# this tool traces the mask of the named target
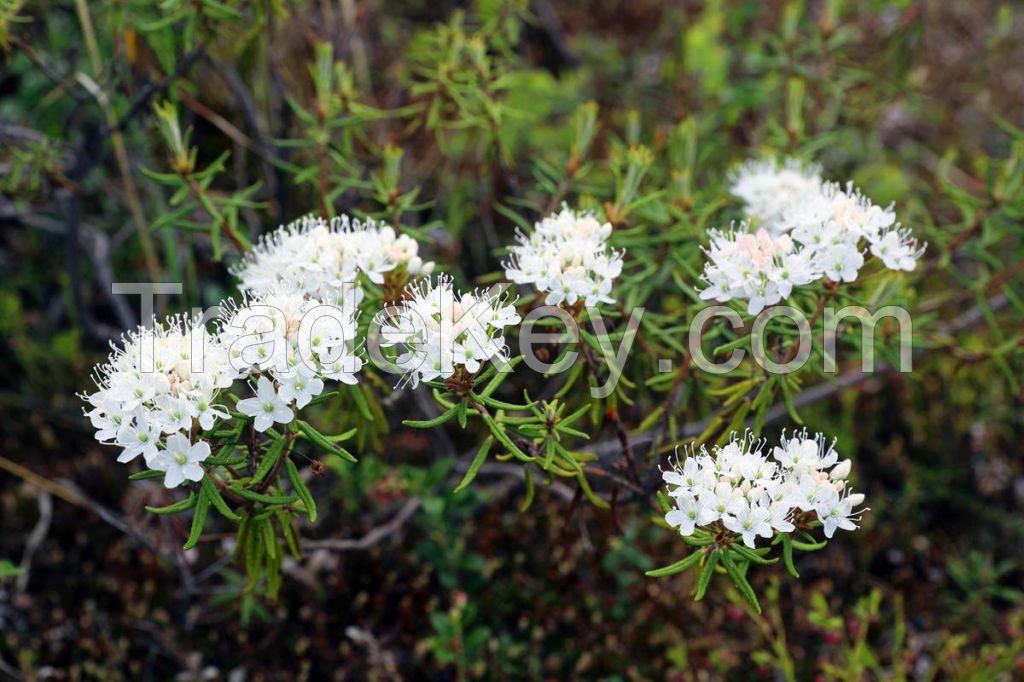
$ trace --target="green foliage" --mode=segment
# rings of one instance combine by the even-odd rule
[[[385,11],[358,3],[144,1],[20,3],[0,2],[5,91],[0,104],[0,147],[3,241],[0,342],[11,366],[0,401],[22,462],[112,502],[153,513],[143,530],[196,550],[187,563],[217,566],[220,537],[233,536],[235,556],[209,601],[202,582],[172,595],[179,568],[161,551],[159,606],[137,622],[198,624],[177,602],[237,616],[251,630],[325,618],[330,632],[312,637],[317,655],[356,678],[385,670],[389,647],[403,651],[398,668],[446,677],[508,676],[657,679],[672,672],[748,679],[759,665],[784,678],[995,679],[1019,666],[1020,563],[1010,552],[1023,538],[1011,484],[1018,471],[1024,343],[1021,222],[1024,217],[1024,131],[1015,87],[1020,13],[1007,2],[990,12],[897,2],[719,0],[644,10],[599,1],[583,8],[515,0],[484,0],[457,8],[410,3]],[[157,302],[172,311],[217,301],[234,287],[227,269],[261,233],[306,212],[386,218],[465,287],[499,281],[507,244],[563,204],[595,211],[614,225],[612,246],[629,254],[611,306],[569,311],[581,331],[543,349],[568,372],[488,369],[457,384],[433,382],[415,399],[382,370],[368,366],[359,386],[321,395],[291,428],[257,435],[249,428],[215,430],[205,478],[193,487],[165,494],[146,471],[133,474],[129,494],[102,475],[71,396],[121,327],[133,324],[109,297],[110,283],[153,276],[185,283],[185,297]],[[748,359],[722,376],[695,371],[686,332],[706,303],[697,295],[708,231],[742,215],[725,188],[729,170],[745,159],[773,154],[819,161],[830,178],[853,181],[930,245],[917,272],[899,275],[871,265],[853,286],[808,285],[786,301],[812,321],[807,367],[782,378],[752,362],[753,333],[743,305],[733,304],[744,325],[711,319],[702,338],[704,354],[717,361],[742,350]],[[717,444],[744,427],[764,437],[797,424],[834,433],[872,501],[863,529],[827,546],[804,534],[777,534],[768,546],[751,551],[729,534],[697,533],[688,548],[675,533],[650,522],[657,506],[658,464],[680,443]],[[825,350],[825,307],[902,305],[913,313],[914,373],[896,373],[900,338],[889,321],[862,336],[859,320],[843,321],[834,357]],[[310,543],[370,536],[415,499],[411,521],[309,578]],[[796,350],[800,338],[790,321],[779,317],[768,324],[766,354],[779,362]],[[246,655],[248,645],[214,637],[187,643],[225,669]],[[132,660],[160,660],[153,677],[170,677],[182,651],[140,650],[138,631],[128,629]],[[368,289],[367,310],[399,300],[408,275]],[[341,634],[351,623],[375,627],[382,641],[350,646]],[[4,633],[0,655],[37,646]],[[90,615],[65,626],[125,627]],[[861,358],[870,354],[880,371],[858,379]],[[4,499],[4,515],[19,519],[29,511]],[[2,551],[22,550],[18,525]],[[285,637],[289,657],[310,641]],[[561,333],[559,320],[540,320],[537,328]],[[125,580],[152,590],[150,575]],[[517,305],[536,304],[526,289]]]

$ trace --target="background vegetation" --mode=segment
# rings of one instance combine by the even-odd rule
[[[591,678],[614,679],[1011,679],[1024,673],[1022,368],[1024,164],[1024,17],[1011,2],[853,2],[480,0],[474,3],[127,0],[0,2],[0,396],[0,677],[58,679]],[[77,397],[112,339],[139,322],[134,300],[110,294],[111,281],[180,281],[183,295],[157,299],[162,313],[215,303],[234,289],[226,268],[255,237],[308,211],[370,215],[398,224],[463,285],[490,281],[515,230],[564,201],[604,209],[635,258],[623,304],[655,303],[626,371],[631,383],[592,415],[590,449],[602,456],[605,494],[632,476],[620,447],[625,437],[643,471],[654,469],[661,446],[702,433],[720,402],[683,371],[650,384],[652,350],[678,354],[706,230],[740,215],[722,187],[732,164],[768,152],[816,158],[833,179],[853,178],[877,203],[895,201],[899,217],[930,245],[924,262],[892,296],[912,307],[916,326],[914,374],[860,374],[857,354],[847,358],[837,379],[813,379],[795,399],[808,426],[836,435],[872,508],[862,528],[799,560],[799,581],[768,568],[753,576],[766,613],[752,618],[736,591],[723,587],[695,604],[690,573],[655,582],[642,573],[683,556],[682,542],[654,524],[651,500],[624,485],[614,510],[593,508],[563,481],[542,487],[525,513],[522,468],[488,462],[472,488],[452,496],[480,434],[402,429],[401,419],[425,409],[419,394],[371,388],[373,420],[342,402],[323,407],[322,422],[359,426],[358,466],[329,460],[313,483],[322,518],[304,531],[303,559],[288,561],[277,602],[247,592],[215,527],[197,552],[181,553],[187,520],[148,515],[143,507],[174,501],[158,483],[130,483],[111,452],[95,443]],[[766,412],[766,434],[794,424],[782,404]],[[538,376],[517,376],[518,388],[543,386]]]

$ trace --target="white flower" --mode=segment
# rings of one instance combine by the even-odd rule
[[[574,304],[582,300],[586,306],[595,306],[600,302],[613,303],[614,299],[610,296],[613,280],[621,274],[624,253],[609,248],[607,243],[612,231],[611,223],[602,223],[591,213],[578,213],[563,205],[562,211],[537,222],[529,235],[521,232],[517,234],[518,245],[511,247],[511,258],[504,264],[507,278],[518,284],[532,284],[539,292],[546,292],[545,305]]]
[[[836,529],[853,530],[857,528],[856,522],[860,521],[860,512],[853,511],[853,495],[841,497],[839,493],[833,489],[831,493],[824,495],[815,508],[816,513],[823,526],[823,532],[827,538],[832,538]]]
[[[778,235],[789,229],[783,216],[790,207],[803,201],[817,193],[822,183],[819,165],[806,164],[794,159],[786,158],[781,163],[772,157],[764,160],[749,160],[729,174],[730,192],[744,202],[746,215],[753,222],[765,228],[773,235]]]
[[[364,292],[357,280],[360,274],[376,284],[382,284],[387,273],[401,269],[410,276],[427,276],[435,265],[418,257],[418,243],[407,235],[397,235],[392,227],[370,219],[363,221],[344,215],[328,220],[307,215],[263,237],[233,273],[240,281],[242,291],[257,295],[278,291],[293,292],[310,296],[326,303],[340,304],[350,312],[363,300]]]
[[[723,523],[727,529],[741,535],[745,545],[752,548],[756,546],[755,537],[771,538],[774,534],[769,523],[770,515],[769,510],[758,504],[743,504],[737,508],[734,513],[723,517]]]
[[[157,447],[160,441],[161,429],[157,422],[144,415],[136,415],[130,424],[121,430],[118,437],[117,444],[124,448],[118,459],[119,462],[125,463],[133,460],[141,454],[148,465],[157,456]]]
[[[211,455],[211,449],[208,443],[201,441],[192,444],[186,435],[177,433],[167,438],[165,449],[161,450],[151,463],[150,468],[165,472],[164,485],[168,488],[176,487],[182,484],[185,480],[198,481],[202,479],[205,470],[199,465]]]
[[[451,278],[441,276],[433,284],[429,279],[408,289],[409,296],[381,321],[382,346],[399,348],[396,366],[404,372],[414,387],[420,382],[450,377],[460,368],[470,374],[475,374],[487,360],[508,358],[502,329],[519,321],[519,316],[505,295],[495,295],[482,291],[461,293],[455,290]]]
[[[240,400],[237,405],[238,411],[248,416],[254,417],[254,428],[259,432],[265,431],[275,423],[290,423],[294,416],[292,411],[277,393],[272,382],[262,375],[258,380],[256,392],[256,397]]]
[[[874,204],[850,183],[845,186],[821,180],[818,170],[787,159],[781,166],[773,159],[748,162],[731,176],[733,194],[744,200],[750,221],[723,233],[712,229],[703,278],[707,285],[701,293],[701,298],[724,302],[746,300],[751,316],[789,297],[794,286],[805,285],[825,277],[835,282],[854,282],[865,263],[865,247],[889,269],[911,271],[924,252],[908,230],[900,227],[891,205],[884,208]]]
[[[894,229],[888,230],[883,233],[872,242],[870,250],[873,255],[881,259],[888,269],[910,271],[915,269],[917,262],[924,253],[925,247],[919,246],[916,240],[911,237],[909,230],[901,228],[897,225]]]
[[[230,418],[230,415],[224,407],[213,403],[215,398],[213,390],[209,388],[204,388],[199,390],[195,398],[195,404],[196,416],[203,430],[207,430],[212,429],[216,420],[221,419],[225,420]]]
[[[279,376],[281,384],[278,393],[282,400],[287,404],[294,400],[296,407],[300,409],[306,406],[314,396],[318,395],[323,391],[324,385],[323,381],[316,377],[315,373],[311,371],[304,365],[300,365],[289,371]]]
[[[355,376],[364,363],[353,353],[357,327],[354,313],[342,307],[326,304],[313,297],[276,290],[260,296],[246,296],[239,305],[230,300],[221,307],[226,312],[219,334],[219,340],[238,370],[268,376],[280,384],[280,399],[301,409],[325,389],[324,379],[334,379],[349,384],[357,383]]]
[[[190,433],[197,418],[202,429],[211,429],[216,418],[229,419],[228,412],[212,406],[220,391],[230,386],[239,376],[239,372],[232,367],[226,349],[201,326],[184,317],[173,317],[151,328],[142,327],[125,335],[121,347],[114,348],[106,363],[97,367],[93,374],[98,391],[81,397],[93,408],[86,413],[95,429],[98,442],[118,445],[123,450],[117,460],[124,462],[132,461],[141,454],[150,468],[164,439],[177,433]]]
[[[766,454],[764,442],[755,440],[749,432],[741,436],[735,434],[726,445],[688,450],[688,456],[681,463],[677,457],[661,475],[676,506],[666,514],[666,521],[684,536],[692,535],[698,527],[717,532],[723,526],[739,536],[748,547],[755,547],[756,538],[771,538],[775,532],[789,533],[795,530],[794,513],[815,514],[824,526],[827,537],[831,537],[836,528],[853,529],[859,518],[853,508],[863,503],[863,495],[850,493],[845,481],[850,472],[850,460],[839,461],[834,445],[821,434],[809,435],[805,429],[787,438],[784,434],[780,445],[774,448],[770,459]],[[801,516],[802,524],[812,520],[815,516]]]
[[[675,498],[676,508],[670,511],[666,514],[666,521],[670,526],[678,529],[681,535],[685,536],[689,536],[693,534],[698,521],[699,509],[697,498],[691,495],[680,495]]]
[[[749,232],[749,225],[745,223],[728,232],[712,230],[710,246],[704,250],[707,257],[703,278],[707,286],[700,294],[701,298],[725,302],[735,299],[748,300],[748,314],[755,315],[768,306],[778,303],[789,295],[793,286],[803,285],[820,277],[821,273],[787,235],[773,237],[763,228],[754,233]]]

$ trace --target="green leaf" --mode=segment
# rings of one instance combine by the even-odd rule
[[[694,597],[696,601],[703,599],[712,576],[719,560],[720,550],[712,550],[706,555],[707,559],[701,574],[696,585]]]
[[[495,409],[503,409],[513,411],[524,411],[529,409],[537,401],[534,401],[524,405],[520,405],[509,403],[489,397],[490,396],[476,395],[477,398],[486,405]]]
[[[732,550],[739,554],[745,559],[759,565],[770,565],[777,563],[778,559],[766,559],[756,551],[738,543],[734,543],[732,546]]]
[[[472,482],[486,459],[494,440],[493,436],[488,436],[484,441],[477,452],[461,482],[456,487],[453,492],[458,493]]]
[[[726,571],[739,590],[750,603],[753,607],[756,613],[761,614],[761,607],[755,593],[746,578],[733,561],[730,550],[722,553],[722,562],[725,567]]]
[[[312,495],[302,478],[295,464],[289,459],[285,459],[285,466],[288,477],[295,492],[305,507],[310,522],[315,523],[317,519],[317,507]]]
[[[457,408],[450,408],[433,419],[425,420],[403,420],[403,425],[415,428],[430,428],[442,425],[453,418],[456,414]]]
[[[363,391],[362,385],[358,384],[352,384],[347,386],[358,409],[363,418],[368,421],[374,421],[373,413]]]
[[[173,514],[188,510],[196,505],[196,497],[195,493],[190,493],[188,497],[180,501],[170,505],[162,507],[158,507],[146,506],[145,509],[151,513],[160,515]]]
[[[807,543],[795,540],[791,540],[792,547],[804,551],[816,551],[822,549],[827,546],[827,541],[822,541],[818,543]]]
[[[202,489],[198,496],[189,536],[183,548],[186,551],[193,548],[198,542],[205,524],[210,504],[210,500]]]
[[[15,577],[25,572],[24,569],[15,565],[8,560],[0,560],[0,579]]]
[[[804,423],[796,410],[792,395],[786,376],[779,374],[776,378],[782,392],[786,409],[791,419],[796,423],[800,425]]]
[[[356,458],[354,457],[344,449],[333,444],[329,439],[303,420],[296,420],[297,427],[301,433],[318,447],[331,454],[337,455],[353,463],[357,462]]]
[[[286,444],[289,442],[289,438],[282,437],[273,441],[267,449],[256,468],[251,479],[251,484],[255,484],[261,482],[273,469],[279,460]]]
[[[783,556],[784,564],[788,572],[795,578],[800,578],[799,574],[795,568],[793,557],[793,552],[792,539],[788,533],[781,533],[783,549]]]
[[[238,522],[242,519],[232,510],[228,506],[221,495],[215,484],[211,479],[210,475],[207,475],[202,478],[200,483],[203,493],[208,497],[210,502],[217,510],[221,515],[230,520]]]
[[[239,487],[232,486],[230,490],[234,493],[244,498],[252,501],[270,505],[281,505],[294,503],[300,499],[297,495],[286,495],[278,496],[259,493]]]
[[[527,511],[532,504],[535,494],[535,487],[532,469],[527,466],[524,471],[524,480],[526,488],[526,495],[519,508],[520,513]]]
[[[147,480],[165,477],[165,472],[156,470],[146,470],[132,474],[128,477],[130,481]]]
[[[704,554],[704,550],[697,550],[684,559],[673,564],[661,568],[648,571],[644,574],[650,577],[663,577],[673,575],[687,570],[696,565]]]

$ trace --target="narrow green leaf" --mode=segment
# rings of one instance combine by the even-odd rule
[[[694,598],[697,601],[703,599],[712,576],[719,560],[720,550],[712,550],[706,555],[707,559],[696,586]]]
[[[451,408],[434,418],[427,420],[403,420],[403,425],[415,428],[430,428],[442,425],[456,416],[456,408]]]
[[[210,505],[210,498],[201,490],[198,496],[189,536],[183,548],[185,550],[192,549],[198,542],[204,527]]]
[[[318,447],[328,453],[337,455],[353,463],[357,462],[356,458],[354,457],[343,448],[341,448],[330,442],[327,437],[322,434],[305,421],[301,420],[296,420],[297,427],[301,433]]]
[[[209,500],[213,506],[221,515],[230,520],[238,522],[242,519],[232,510],[228,506],[208,474],[202,478],[200,483],[203,491],[209,498]]]
[[[165,477],[165,472],[156,470],[150,470],[148,469],[144,471],[132,474],[128,477],[130,481],[147,480]]]
[[[251,484],[255,484],[261,482],[273,469],[280,458],[288,439],[282,437],[271,442],[256,468],[251,479]]]
[[[767,559],[753,550],[745,546],[735,542],[732,546],[733,550],[749,561],[756,564],[763,565],[769,565],[777,563],[778,559]]]
[[[793,559],[793,552],[792,539],[788,533],[782,533],[783,554],[784,564],[788,572],[795,578],[800,578],[799,574],[795,568],[795,565]]]
[[[295,492],[305,507],[310,522],[315,523],[318,515],[316,504],[311,493],[302,478],[295,464],[289,458],[285,460],[285,466],[288,477]]]
[[[297,495],[289,495],[281,496],[269,495],[258,493],[239,487],[232,486],[230,490],[235,493],[244,498],[252,501],[270,505],[277,505],[290,504],[295,502],[299,499]]]
[[[682,560],[667,566],[649,571],[644,574],[650,577],[663,577],[673,575],[687,570],[696,565],[704,554],[704,550],[697,550]]]
[[[162,507],[158,507],[146,506],[145,509],[151,513],[160,515],[173,514],[188,510],[196,505],[196,497],[195,493],[190,493],[187,498],[173,504]]]
[[[461,482],[456,487],[453,492],[458,493],[472,482],[486,459],[494,440],[493,436],[488,436],[484,441],[477,452]]]
[[[756,613],[761,614],[761,607],[755,593],[746,578],[733,561],[730,550],[722,552],[722,562],[728,574],[741,593],[753,607]]]
[[[532,504],[535,493],[535,487],[532,469],[527,466],[524,470],[524,480],[526,487],[526,495],[519,508],[520,513],[527,511]]]

